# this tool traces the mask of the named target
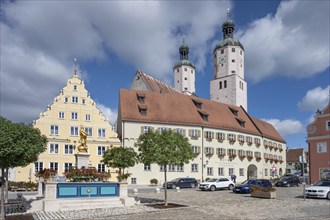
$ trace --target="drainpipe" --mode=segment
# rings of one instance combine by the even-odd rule
[[[202,141],[201,151],[202,157],[202,168],[201,166],[202,170],[202,182],[204,182],[204,171],[205,167],[204,166],[204,127],[202,127],[202,133],[201,131],[202,135],[201,133]]]

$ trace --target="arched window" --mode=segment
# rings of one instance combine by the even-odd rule
[[[219,85],[219,89],[222,89],[222,82],[220,80]]]
[[[228,87],[227,86],[227,81],[225,79],[224,84],[224,88]]]

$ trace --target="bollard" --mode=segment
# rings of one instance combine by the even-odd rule
[[[138,189],[134,188],[133,190],[133,194],[138,194]]]
[[[155,188],[155,193],[160,193],[160,188]]]
[[[180,187],[176,187],[176,192],[180,192]]]

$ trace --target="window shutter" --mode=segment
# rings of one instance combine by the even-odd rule
[[[211,148],[211,153],[214,154],[214,148]]]
[[[189,133],[190,138],[192,135],[192,130],[190,128],[188,131]]]
[[[141,134],[145,133],[144,132],[144,126],[141,126]]]
[[[214,139],[214,132],[211,132],[211,138]]]
[[[198,153],[202,152],[201,151],[201,147],[199,145],[198,147]]]
[[[204,131],[204,137],[207,137],[207,131]]]
[[[198,138],[199,136],[200,138],[201,134],[200,130],[197,130],[198,134]]]

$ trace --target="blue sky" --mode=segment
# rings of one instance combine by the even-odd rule
[[[73,59],[77,58],[81,75],[91,95],[110,122],[116,122],[119,88],[129,88],[137,70],[141,70],[154,77],[172,85],[173,76],[172,69],[175,62],[179,59],[178,49],[184,35],[190,50],[189,58],[196,66],[196,94],[209,100],[209,84],[213,74],[212,54],[214,46],[222,38],[221,25],[226,19],[227,7],[231,12],[231,17],[235,22],[235,35],[245,47],[245,78],[248,83],[248,112],[254,116],[272,123],[284,138],[289,148],[307,147],[305,140],[306,135],[305,128],[311,121],[316,110],[324,108],[329,102],[330,77],[329,70],[329,19],[329,1],[256,1],[66,1],[1,1],[1,88],[0,112],[2,116],[14,121],[33,122],[59,92],[73,72]]]

